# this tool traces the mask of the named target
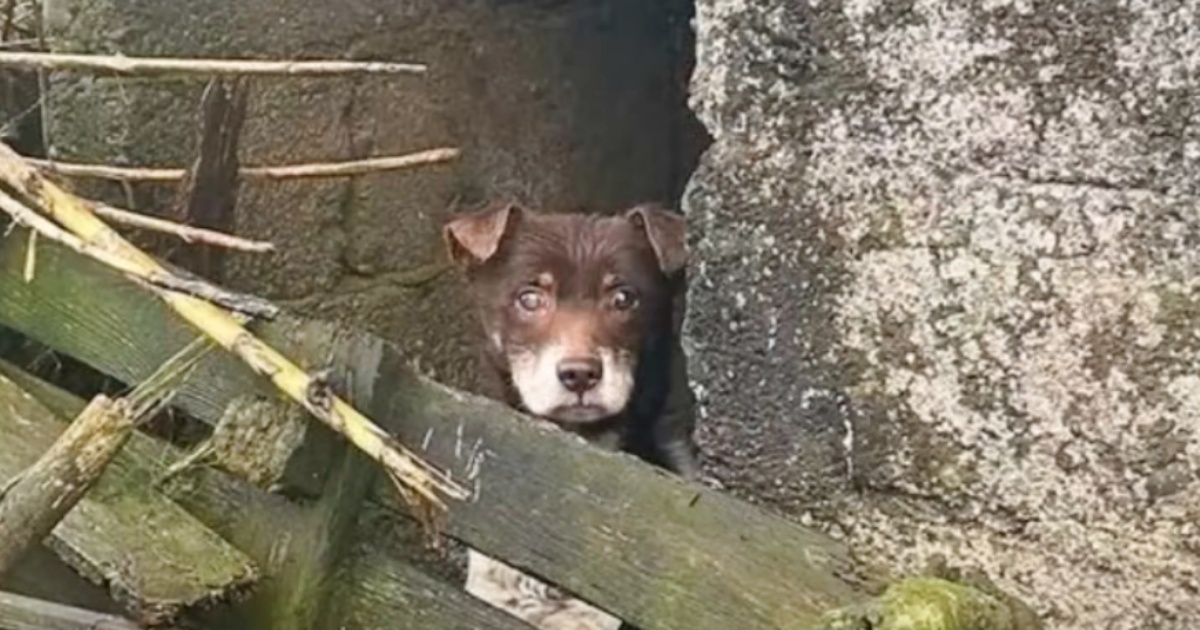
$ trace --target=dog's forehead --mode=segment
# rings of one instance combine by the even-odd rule
[[[550,273],[559,284],[569,283],[593,285],[608,275],[620,276],[627,281],[635,281],[651,275],[656,269],[652,249],[643,234],[629,221],[621,217],[598,216],[577,214],[548,214],[534,216],[516,231],[510,251],[510,263],[524,273]]]

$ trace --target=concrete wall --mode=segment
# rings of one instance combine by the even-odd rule
[[[1200,339],[1200,179],[1198,2],[1040,2],[699,0],[692,103],[715,139],[684,197],[699,259],[689,297],[688,334],[704,417],[701,434],[709,472],[731,489],[847,538],[864,557],[917,571],[937,555],[979,569],[1037,606],[1051,628],[1079,630],[1183,629],[1200,627],[1200,483]]]

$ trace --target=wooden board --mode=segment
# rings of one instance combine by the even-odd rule
[[[9,630],[140,630],[140,626],[127,619],[103,613],[31,598],[13,593],[0,591],[0,627]]]
[[[864,586],[877,587],[875,577],[863,578],[840,544],[729,496],[678,480],[625,456],[601,452],[558,432],[547,429],[500,406],[446,388],[415,375],[393,348],[387,345],[379,371],[380,385],[393,393],[391,403],[368,414],[414,448],[424,444],[430,459],[479,484],[477,500],[452,504],[448,532],[479,550],[550,580],[648,630],[708,630],[809,627],[823,611],[861,599]],[[39,245],[39,274],[31,286],[19,279],[24,258],[23,231],[0,243],[0,321],[110,373],[137,380],[181,346],[192,334],[154,298],[97,264],[49,243]],[[193,379],[182,401],[194,414],[215,419],[226,401],[250,389],[264,389],[235,359],[223,355],[207,362],[204,376]],[[287,355],[294,351],[288,335],[306,326],[284,320],[261,327],[262,335]],[[486,453],[481,465],[472,464],[471,454]]]

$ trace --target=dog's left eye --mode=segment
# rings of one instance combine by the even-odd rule
[[[516,302],[519,307],[527,311],[533,312],[541,309],[545,304],[545,295],[539,290],[531,288],[527,288],[519,292],[516,298]]]
[[[626,289],[618,289],[613,293],[612,300],[612,305],[615,309],[623,311],[633,309],[637,304],[637,296],[633,291]]]

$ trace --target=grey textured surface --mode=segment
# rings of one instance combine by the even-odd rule
[[[428,63],[425,77],[367,77],[355,79],[262,79],[253,83],[240,155],[244,164],[276,164],[398,154],[446,145],[462,147],[464,158],[453,164],[340,180],[245,183],[241,191],[235,229],[243,235],[274,241],[281,250],[272,256],[235,256],[224,269],[230,285],[270,296],[303,312],[368,328],[400,344],[437,376],[464,385],[471,363],[459,287],[445,276],[414,282],[442,259],[440,224],[450,209],[508,196],[551,208],[582,206],[609,211],[642,200],[672,201],[682,187],[679,145],[686,87],[679,51],[686,22],[680,19],[683,2],[646,3],[636,0],[565,2],[479,0],[363,0],[312,2],[301,0],[162,2],[151,0],[48,0],[48,23],[57,49],[128,54],[377,59]],[[201,83],[90,78],[57,74],[49,99],[52,145],[61,159],[170,166],[191,162]],[[161,209],[171,192],[139,187],[135,196],[148,207]],[[124,193],[115,185],[107,190],[121,201]]]
[[[937,553],[978,568],[1037,607],[1051,628],[1081,630],[1200,628],[1200,490],[1195,481],[1200,458],[1200,393],[1198,316],[1200,131],[1194,114],[1200,95],[1200,2],[1036,2],[699,0],[692,104],[715,138],[684,198],[698,250],[687,325],[694,380],[702,401],[702,440],[708,472],[736,493],[763,501],[848,538],[862,554],[915,571]]]

